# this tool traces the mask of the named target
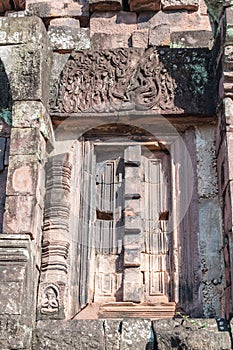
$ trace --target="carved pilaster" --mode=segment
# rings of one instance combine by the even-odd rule
[[[70,204],[70,184],[72,165],[67,159],[66,155],[60,155],[50,159],[46,168],[46,188],[45,207],[43,233],[41,272],[41,278],[38,311],[39,318],[64,318],[64,298],[66,291],[68,268],[67,260],[69,252],[70,241],[69,240],[69,226]]]

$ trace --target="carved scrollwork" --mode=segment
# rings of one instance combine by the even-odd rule
[[[71,55],[61,75],[58,88],[58,92],[56,104],[52,109],[64,113],[91,112],[102,112],[126,109],[170,109],[174,108],[174,97],[175,83],[161,63],[158,56],[157,52],[153,47],[144,52],[133,49],[121,49],[97,51],[76,52]]]

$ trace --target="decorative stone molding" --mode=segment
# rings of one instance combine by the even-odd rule
[[[1,320],[0,325],[0,349],[7,349],[13,348],[22,349],[29,349],[29,345],[31,337],[31,326],[35,316],[34,311],[35,300],[34,289],[35,274],[33,254],[33,246],[28,235],[19,235],[1,234],[0,239],[0,316]]]
[[[69,239],[69,225],[70,203],[70,184],[72,165],[67,159],[67,155],[65,154],[53,157],[48,161],[46,168],[46,185],[45,208],[43,232],[42,252],[41,271],[41,281],[39,294],[38,315],[39,318],[64,318],[64,296],[67,280],[68,267],[67,262],[70,244]]]

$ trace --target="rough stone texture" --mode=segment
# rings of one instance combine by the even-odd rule
[[[77,17],[81,19],[89,15],[88,10],[88,5],[87,1],[83,0],[84,1],[74,2],[69,0],[59,1],[27,0],[26,3],[26,11],[28,15],[48,18],[49,17]]]
[[[141,29],[143,30],[138,30],[132,33],[132,47],[139,48],[147,48],[148,46],[148,37],[149,33],[148,29]]]
[[[148,12],[150,13],[140,13],[138,17],[138,25],[139,29],[145,28],[149,28],[154,29],[159,26],[167,24],[170,28],[171,32],[176,31],[180,31],[182,26],[182,31],[191,31],[206,30],[211,31],[211,27],[207,16],[200,16],[197,12],[181,11],[168,11],[164,12],[160,11],[156,13]]]
[[[213,39],[212,32],[203,30],[204,31],[193,31],[177,32],[171,33],[170,38],[171,43],[170,47],[181,47],[190,48],[207,47],[211,48],[213,44]]]
[[[71,51],[74,50],[81,50],[90,49],[90,40],[89,29],[85,28],[72,27],[68,26],[50,25],[48,32],[49,38],[50,38],[51,46],[54,51],[57,50]]]
[[[96,33],[92,36],[91,41],[91,47],[95,50],[99,51],[97,50],[108,49],[110,45],[110,47],[115,49],[120,48],[128,48],[130,45],[130,39],[129,35],[125,34],[112,34],[100,33]]]
[[[136,13],[125,12],[121,11],[122,12],[111,12],[95,13],[91,16],[90,21],[90,32],[91,38],[95,33],[116,34],[126,34],[129,38],[133,31],[137,30],[137,18]]]
[[[111,0],[107,1],[101,0],[89,0],[90,11],[92,12],[97,11],[103,12],[104,11],[121,11],[122,9],[122,0]]]
[[[34,285],[34,279],[33,256],[32,245],[28,236],[20,235],[4,235],[2,234],[0,238],[0,274],[1,278],[0,285],[0,294],[1,298],[0,307],[0,316],[1,320],[0,327],[0,345],[1,349],[29,349],[32,329],[32,322],[35,316],[34,311],[35,304]]]
[[[228,332],[218,332],[217,326],[215,320],[199,319],[190,319],[184,316],[184,319],[154,321],[153,324],[153,328],[155,333],[157,346],[156,349],[161,350],[174,349],[203,350],[209,349],[214,350],[231,350],[231,345],[230,336]]]
[[[172,320],[161,320],[152,322],[149,320],[129,320],[131,319],[98,321],[90,320],[61,322],[57,321],[39,321],[34,332],[33,343],[33,349],[37,350],[44,349],[56,349],[59,345],[59,349],[87,349],[126,350],[131,349],[140,350],[144,349],[151,350],[155,349],[160,350],[176,349],[205,350],[208,348],[212,350],[231,350],[231,344],[229,332],[218,332],[216,321],[213,319],[190,319],[184,316],[183,318]]]
[[[149,28],[149,44],[159,46],[184,47],[209,47],[212,39],[212,33],[210,24],[207,16],[201,15],[197,12],[181,11],[160,11],[156,13],[140,13],[138,17],[138,29]]]
[[[21,102],[15,102],[12,113],[12,126],[16,128],[38,128],[45,138],[52,144],[53,142],[53,131],[51,121],[49,116],[44,106],[41,102],[35,101],[23,101]]]
[[[93,13],[90,19],[90,33],[92,45],[92,48],[97,50],[101,49],[116,48],[125,48],[131,46],[131,36],[133,32],[137,30],[137,18],[136,13],[132,12],[133,13],[121,11],[119,12],[97,12]]]
[[[39,321],[34,336],[32,349],[39,350],[43,349],[50,350],[56,349],[58,346],[60,350],[70,349],[78,349],[76,350],[85,349],[102,350],[105,348],[104,335],[103,322],[98,320],[94,321],[84,321],[86,320],[80,321],[48,321],[47,322]]]
[[[122,338],[121,345],[120,349],[124,350],[133,349],[147,349],[149,345],[150,341],[151,333],[151,322],[148,320],[123,320],[122,327]]]
[[[220,204],[218,199],[215,145],[214,139],[215,131],[213,128],[196,128],[197,159],[198,192],[199,196],[199,222],[200,242],[202,281],[201,287],[203,298],[204,314],[205,318],[208,315],[217,316],[222,314],[222,297],[221,286],[224,279],[223,268],[223,264],[221,252],[222,246],[222,237],[217,233],[221,232],[221,217]],[[207,223],[207,218],[211,218],[209,222]],[[215,255],[215,259],[212,259],[213,255]]]
[[[144,1],[140,0],[129,0],[130,10],[133,11],[137,12],[150,11],[159,11],[161,6],[160,0],[153,0],[155,1],[148,0]]]
[[[119,350],[120,348],[121,341],[122,327],[122,323],[118,320],[112,320],[111,319],[103,321],[104,334],[105,338],[105,344],[106,350]]]
[[[199,0],[161,0],[162,8],[164,10],[181,10],[179,9],[194,10],[192,11],[198,10],[199,2]]]
[[[10,149],[11,156],[16,155],[35,155],[39,157],[40,158],[41,157],[42,147],[41,136],[38,128],[31,128],[27,127],[29,128],[14,128],[12,129]]]
[[[0,42],[2,46],[0,48],[0,56],[8,78],[11,88],[12,99],[17,100],[40,100],[46,103],[48,96],[48,82],[49,76],[48,72],[50,59],[47,47],[47,37],[43,23],[40,19],[35,17],[33,18],[0,18]]]

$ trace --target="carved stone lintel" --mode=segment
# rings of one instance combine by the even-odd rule
[[[50,108],[51,114],[67,114],[108,113],[132,111],[152,111],[153,113],[168,114],[189,113],[194,114],[211,115],[215,114],[217,90],[213,74],[214,70],[214,62],[211,51],[204,49],[175,49],[150,47],[149,49],[127,48],[104,50],[75,52],[71,54],[57,82],[56,90],[51,97]]]
[[[136,51],[132,49],[123,49],[96,51],[78,52],[72,54],[63,71],[61,77],[57,102],[57,106],[60,111],[69,113],[95,111],[99,112],[124,109],[128,109],[135,105],[137,109],[143,109],[160,108],[165,109],[174,107],[174,91],[175,85],[173,80],[163,68],[159,61],[158,53],[153,47],[145,52],[143,56],[140,50]]]

